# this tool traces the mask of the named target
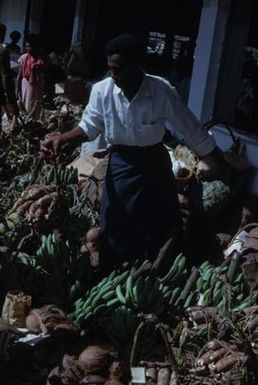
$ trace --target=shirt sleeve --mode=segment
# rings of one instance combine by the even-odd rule
[[[179,96],[176,92],[172,87],[168,87],[168,98],[167,119],[171,125],[183,135],[185,143],[195,152],[200,156],[204,156],[213,151],[216,146],[215,140],[212,134],[211,135],[205,127],[200,122],[185,104],[184,105]],[[169,130],[172,131],[169,126],[168,127]]]
[[[102,104],[100,92],[93,84],[88,103],[85,108],[80,122],[79,126],[86,134],[90,142],[97,138],[99,134],[104,133],[104,121]]]

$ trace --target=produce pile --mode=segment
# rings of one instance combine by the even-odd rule
[[[13,314],[9,314],[8,322],[0,320],[0,373],[8,385],[21,384],[118,384],[130,382],[131,367],[143,368],[146,383],[164,385],[189,384],[257,384],[258,324],[258,288],[256,280],[250,280],[244,268],[244,253],[224,258],[223,252],[216,263],[206,260],[193,266],[182,244],[182,251],[174,250],[169,241],[153,261],[146,258],[110,267],[109,271],[102,271],[98,255],[99,200],[102,180],[93,175],[85,176],[82,184],[77,169],[69,166],[78,154],[78,149],[66,146],[57,158],[46,161],[39,155],[39,141],[48,133],[69,130],[78,120],[67,102],[62,102],[60,108],[44,121],[23,120],[16,131],[1,133],[2,146],[0,155],[1,189],[0,208],[0,279],[1,285],[0,304],[4,305],[7,293],[20,292],[31,298],[31,308],[23,313],[26,332],[16,328]],[[226,184],[219,181],[213,183],[206,181],[201,184],[206,197],[194,205],[196,212],[202,201],[202,212],[209,212],[209,206],[217,216],[231,193]],[[183,207],[188,207],[192,192],[187,181],[180,192]],[[32,345],[25,340],[28,331],[36,338]],[[217,193],[220,189],[223,196],[223,206],[219,201]]]

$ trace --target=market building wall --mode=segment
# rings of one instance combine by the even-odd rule
[[[9,35],[14,29],[20,32],[23,37],[25,25],[25,18],[26,12],[27,0],[1,0],[0,5],[0,21],[7,26],[6,38],[6,42],[9,43]],[[18,44],[22,48],[23,39],[22,38]]]

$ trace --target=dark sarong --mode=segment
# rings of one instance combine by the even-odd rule
[[[167,150],[161,143],[153,146],[141,147],[135,147],[118,145],[111,148],[105,183],[103,189],[100,216],[102,255],[104,259],[116,262],[139,258],[156,256],[159,250],[171,234],[179,233],[181,229],[181,220],[174,177],[170,158]]]

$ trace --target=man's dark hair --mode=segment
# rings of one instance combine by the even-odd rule
[[[141,40],[134,35],[129,33],[125,33],[117,36],[110,40],[106,45],[105,50],[105,54],[108,55],[119,54],[123,55],[126,59],[130,60],[139,61],[142,59],[144,52],[144,46]]]
[[[12,40],[18,41],[20,39],[21,35],[22,34],[18,31],[15,30],[11,32],[10,35],[9,35]]]

